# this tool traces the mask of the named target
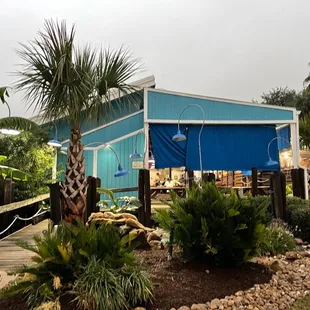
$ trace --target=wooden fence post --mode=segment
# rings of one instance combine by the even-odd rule
[[[273,210],[274,212],[275,217],[284,220],[286,219],[286,182],[285,175],[279,171],[275,171],[271,176],[270,178],[271,182],[271,186],[270,186],[273,192],[272,199]]]
[[[150,181],[150,171],[145,169],[144,172],[144,180],[145,184],[144,188],[144,192],[145,200],[144,198],[145,204],[145,225],[148,227],[152,226],[151,225],[151,200]]]
[[[10,180],[9,178],[4,180],[4,205],[7,204],[11,204],[9,203],[13,202],[12,195],[13,197],[13,190],[12,192],[13,187],[13,183],[11,178]]]
[[[257,174],[257,170],[256,168],[252,168],[252,195],[253,197],[257,196],[258,192],[258,183]]]
[[[305,199],[305,187],[304,170],[301,168],[297,169],[292,169],[291,172],[292,184],[293,196]]]
[[[188,170],[187,173],[188,178],[189,182],[188,185],[189,183],[189,188],[193,188],[192,187],[194,183],[194,172],[192,170]]]
[[[145,225],[145,212],[144,189],[144,179],[145,175],[144,174],[144,170],[140,169],[139,171],[138,180],[138,197],[140,204],[140,206],[138,210],[138,218],[139,222]]]
[[[62,216],[61,208],[60,191],[60,187],[59,183],[54,183],[50,185],[50,207],[51,219],[54,225],[58,225],[61,220]]]
[[[97,202],[98,197],[97,192],[97,182],[98,184],[97,178],[90,176],[87,179],[88,186],[87,190],[86,201],[86,210],[85,215],[84,222],[86,222],[91,214],[91,213],[99,211],[97,207]]]

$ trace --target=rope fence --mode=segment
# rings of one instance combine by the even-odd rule
[[[28,218],[24,218],[19,216],[20,215],[15,215],[13,220],[9,225],[7,228],[0,232],[0,236],[1,235],[8,231],[14,224],[17,220],[26,221],[32,220],[34,218],[43,214],[47,211],[51,209],[49,208],[45,208],[42,206],[34,215]],[[40,211],[44,210],[43,212]]]

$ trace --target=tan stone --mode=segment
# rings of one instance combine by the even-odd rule
[[[207,310],[207,308],[205,304],[194,304],[191,306],[191,310]]]
[[[181,306],[181,307],[177,309],[179,310],[190,310],[190,308],[186,306]]]

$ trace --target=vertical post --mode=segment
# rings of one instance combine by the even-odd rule
[[[300,198],[305,199],[306,199],[306,188],[305,184],[304,169],[300,168],[296,171],[298,171],[299,184],[300,188]]]
[[[188,178],[189,182],[189,188],[192,188],[194,181],[193,183],[194,176],[194,172],[192,170],[188,170],[187,173]]]
[[[144,189],[144,176],[145,178],[144,170],[140,169],[139,171],[138,180],[138,197],[140,204],[140,206],[138,210],[138,218],[139,222],[145,225],[145,212]]]
[[[12,179],[8,179],[10,178],[4,180],[4,205],[6,204],[10,204],[12,201],[12,188],[13,184]]]
[[[4,204],[4,179],[0,178],[0,206]]]
[[[87,179],[88,187],[87,191],[86,204],[86,212],[84,221],[86,222],[91,214],[91,213],[96,211],[97,190],[97,179],[91,176],[90,175]]]
[[[255,197],[257,195],[258,191],[258,183],[257,174],[257,170],[256,168],[252,168],[252,196]]]
[[[302,194],[299,175],[298,169],[293,169],[291,170],[292,184],[293,196],[297,197],[302,198]]]
[[[275,171],[272,176],[272,180],[273,184],[272,186],[274,194],[274,205],[275,217],[280,219],[285,220],[286,212],[286,196],[284,190],[285,192],[285,180],[284,182],[285,175],[279,171]]]
[[[149,169],[149,125],[150,124],[146,123],[144,125],[145,146],[144,151],[145,149],[144,160],[144,167],[145,169]],[[146,113],[146,107],[144,110],[144,113]],[[148,93],[146,92],[148,91],[144,90],[145,93],[144,94]],[[145,101],[144,102],[145,104]]]
[[[51,219],[54,225],[58,225],[61,219],[61,209],[60,192],[60,188],[59,183],[54,183],[50,185],[50,207]]]
[[[52,178],[54,182],[55,182],[55,181],[57,177],[57,150],[55,146],[54,148],[54,162],[52,170]]]
[[[94,150],[93,153],[93,177],[97,178],[95,177],[97,177],[97,172],[98,156],[98,150]]]
[[[145,198],[145,225],[149,227],[151,226],[151,205],[150,186],[150,174],[149,170],[144,170],[144,174],[145,174],[144,178],[145,184],[144,190]]]
[[[235,185],[235,171],[233,171],[232,174],[232,187],[236,186]]]
[[[96,189],[96,205],[95,212],[99,212],[100,210],[100,209],[98,206],[97,208],[97,204],[100,200],[100,195],[97,191]],[[96,188],[101,187],[101,179],[97,177],[96,180]]]

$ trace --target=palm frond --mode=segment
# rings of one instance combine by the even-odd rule
[[[6,101],[5,97],[9,97],[9,95],[8,90],[7,92],[8,87],[0,87],[0,99],[3,104],[7,103],[6,102]]]
[[[95,95],[91,101],[91,115],[97,117],[97,120],[114,112],[115,108],[120,109],[127,105],[140,106],[142,99],[142,94],[138,91],[139,89],[127,82],[142,69],[140,59],[134,58],[128,49],[121,48],[115,51],[105,50],[100,50],[98,62],[95,69]]]
[[[27,119],[20,117],[7,117],[3,118],[0,118],[0,128],[15,129],[19,130],[32,131],[36,130],[37,131],[42,131],[42,128],[34,122],[28,119]]]

